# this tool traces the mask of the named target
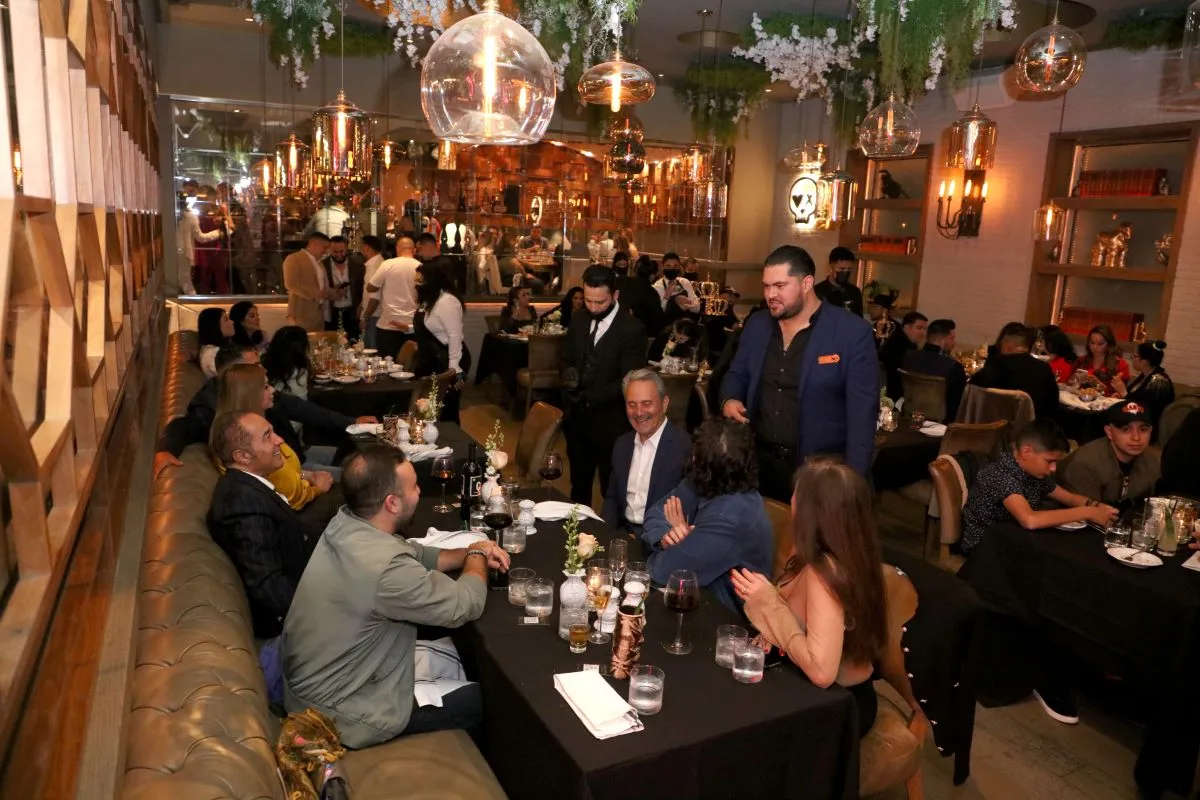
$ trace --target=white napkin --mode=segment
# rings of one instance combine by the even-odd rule
[[[605,739],[645,729],[636,712],[596,671],[580,671],[553,675],[555,687],[592,735],[599,739]]]
[[[439,448],[434,445],[424,444],[420,445],[402,444],[401,448],[412,463],[419,463],[440,456],[453,454],[453,447],[448,447]]]
[[[568,517],[572,508],[576,508],[580,517],[587,517],[597,521],[604,521],[589,507],[562,501],[544,501],[536,504],[534,511],[535,519],[550,521],[564,520]]]
[[[1182,564],[1183,568],[1196,571],[1200,571],[1200,551],[1195,552]]]
[[[467,547],[488,537],[479,531],[440,531],[430,526],[427,530],[426,536],[421,538],[412,538],[408,540],[427,546],[436,547],[442,549],[454,549]]]
[[[377,435],[383,432],[383,424],[373,423],[362,424],[358,423],[354,423],[346,427],[346,432],[351,435],[370,434]]]
[[[435,640],[418,640],[415,647],[414,662],[414,695],[418,706],[428,706],[443,707],[443,696],[471,683],[465,679],[465,674],[452,639],[445,637]]]
[[[944,424],[933,422],[927,422],[922,425],[920,432],[933,437],[940,437],[944,436],[947,430],[947,426]]]

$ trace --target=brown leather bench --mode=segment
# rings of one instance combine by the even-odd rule
[[[123,797],[127,800],[243,798],[286,800],[273,753],[280,722],[269,711],[264,677],[258,663],[247,601],[235,568],[206,532],[205,517],[217,475],[203,447],[193,446],[183,454],[184,467],[168,468],[152,487],[138,597],[138,625]],[[490,769],[464,731],[416,735],[348,754],[343,762],[355,799],[429,797],[489,800],[506,797]],[[159,427],[186,410],[187,403],[205,379],[192,359],[197,346],[194,332],[173,333],[168,347]]]

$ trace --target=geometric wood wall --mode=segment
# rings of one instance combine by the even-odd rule
[[[5,515],[0,538],[0,736],[0,751],[6,750],[19,703],[31,675],[96,476],[98,448],[103,445],[132,365],[133,351],[158,300],[162,257],[161,221],[158,214],[158,131],[154,112],[155,80],[137,5],[115,0],[7,0],[7,17],[0,17],[0,33],[9,44],[0,51],[0,112],[0,339],[5,345],[5,364],[0,373],[0,468]]]

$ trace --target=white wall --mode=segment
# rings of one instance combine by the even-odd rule
[[[1058,130],[1061,102],[1020,100],[1007,106],[984,109],[998,124],[998,149],[994,168],[988,172],[989,195],[979,238],[950,240],[940,237],[935,228],[936,194],[929,195],[920,286],[919,309],[930,317],[950,317],[957,321],[960,341],[970,344],[992,339],[1005,322],[1024,319],[1033,250],[1031,235],[1033,213],[1040,204],[1049,137]],[[1106,50],[1090,54],[1083,79],[1068,93],[1063,128],[1065,132],[1179,122],[1200,118],[1200,94],[1191,103],[1168,88],[1163,72],[1176,66],[1179,52]],[[1166,367],[1177,382],[1200,385],[1200,227],[1200,222],[1184,228],[1165,339],[1170,343]],[[935,144],[933,186],[941,179],[962,178],[941,166],[944,160],[943,133],[960,114],[950,94],[938,91],[920,100],[915,108],[922,127],[922,142]],[[782,174],[776,181],[773,244],[789,241]],[[801,115],[794,110],[783,115],[778,147],[781,155],[801,138]],[[810,250],[820,266],[828,249],[836,244],[835,233],[792,238]],[[1200,198],[1200,169],[1193,172],[1192,199]]]

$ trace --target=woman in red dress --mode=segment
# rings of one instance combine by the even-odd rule
[[[1128,383],[1130,376],[1129,364],[1122,358],[1112,329],[1106,325],[1100,325],[1093,328],[1089,333],[1087,341],[1087,352],[1076,363],[1076,369],[1084,370],[1091,376],[1095,377],[1102,385],[1106,396],[1111,396],[1115,393],[1112,383],[1113,377],[1119,377],[1123,383]]]

